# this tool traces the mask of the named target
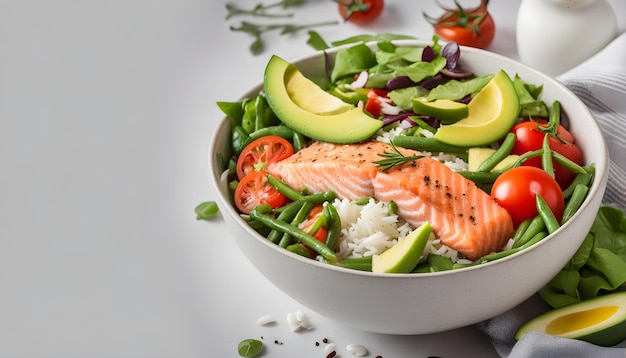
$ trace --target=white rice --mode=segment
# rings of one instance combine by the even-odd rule
[[[338,255],[341,259],[373,256],[382,253],[393,246],[412,231],[410,225],[394,214],[389,212],[389,207],[387,203],[370,199],[366,205],[358,205],[354,202],[346,199],[336,199],[332,204],[337,210],[342,222],[342,230],[338,246]],[[449,258],[456,263],[472,263],[464,258],[456,251],[442,244],[435,236],[431,235],[424,252],[428,254],[436,254]]]

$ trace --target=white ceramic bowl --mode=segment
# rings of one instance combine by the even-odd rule
[[[503,68],[511,77],[517,73],[528,83],[543,84],[542,98],[548,103],[559,99],[562,109],[568,113],[571,130],[584,154],[585,163],[595,163],[596,176],[587,198],[575,216],[555,233],[528,249],[502,259],[481,265],[457,270],[422,274],[378,274],[339,268],[301,257],[270,242],[247,225],[232,205],[226,183],[219,180],[222,174],[217,158],[217,153],[229,153],[230,125],[227,119],[222,120],[213,135],[209,150],[210,182],[216,193],[221,212],[229,229],[241,250],[259,271],[286,294],[310,309],[346,325],[367,331],[390,334],[427,334],[456,328],[480,322],[511,309],[539,291],[565,265],[585,238],[600,205],[607,179],[608,153],[599,127],[585,105],[572,93],[557,81],[520,63],[496,54],[472,48],[462,47],[461,58],[463,66],[479,75],[493,73]],[[304,74],[313,77],[324,72],[324,60],[321,52],[293,61]],[[430,45],[427,41],[397,41],[398,45]],[[262,88],[260,84],[241,96],[252,97]],[[335,51],[329,51],[331,59]]]

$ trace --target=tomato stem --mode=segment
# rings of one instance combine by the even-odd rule
[[[351,0],[347,1],[339,0],[332,0],[345,8],[345,16],[343,17],[344,21],[348,21],[351,16],[355,13],[365,13],[370,9],[371,5],[370,3],[367,3],[362,0]]]

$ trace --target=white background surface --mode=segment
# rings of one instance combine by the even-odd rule
[[[225,19],[225,2],[209,0],[0,1],[0,6],[0,273],[0,357],[237,357],[236,346],[241,339],[264,337],[266,357],[325,357],[322,348],[314,345],[325,337],[336,344],[341,357],[352,356],[344,349],[348,343],[364,343],[372,357],[423,357],[496,356],[487,339],[472,327],[426,336],[386,336],[361,332],[315,314],[284,295],[251,267],[232,241],[220,217],[209,222],[196,220],[193,208],[200,202],[214,199],[207,182],[207,153],[209,136],[222,116],[214,102],[236,100],[243,92],[262,80],[262,72],[271,53],[293,60],[314,51],[306,43],[306,32],[288,36],[266,35],[267,51],[254,57],[247,50],[253,38],[228,28],[250,18]],[[329,42],[362,33],[402,33],[430,40],[432,28],[421,17],[422,8],[434,16],[439,13],[434,1],[388,0],[384,15],[367,29],[344,24],[315,29]],[[518,1],[494,0],[489,4],[498,28],[491,50],[517,59],[514,30]],[[298,15],[289,22],[306,23],[338,19],[331,1],[318,0],[294,10]],[[299,309],[310,315],[315,329],[292,334],[285,321],[286,314]],[[278,320],[274,326],[257,326],[256,319],[268,313]],[[612,0],[619,10],[620,29],[624,31],[625,6],[621,0]],[[252,7],[257,1],[237,1],[243,7]]]

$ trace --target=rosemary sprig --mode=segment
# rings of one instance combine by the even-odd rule
[[[260,54],[264,49],[264,43],[262,37],[264,33],[275,30],[281,30],[280,33],[282,35],[291,33],[295,33],[301,30],[319,26],[334,25],[339,23],[336,21],[332,21],[315,23],[302,25],[288,24],[272,24],[266,25],[256,24],[243,21],[239,27],[231,26],[231,30],[234,31],[244,32],[252,35],[255,39],[250,48],[251,53],[254,55]]]
[[[390,145],[393,151],[394,152],[388,152],[378,153],[379,156],[386,158],[374,162],[383,172],[395,166],[397,166],[425,157],[422,155],[407,156],[400,152],[396,146],[391,141]]]
[[[291,17],[295,14],[291,13],[268,13],[267,10],[280,6],[284,9],[301,5],[306,1],[304,0],[284,0],[274,3],[270,4],[258,3],[251,9],[242,9],[231,3],[227,3],[226,6],[227,14],[226,19],[230,19],[232,17],[240,15],[246,15],[260,17],[276,18],[281,17]]]

